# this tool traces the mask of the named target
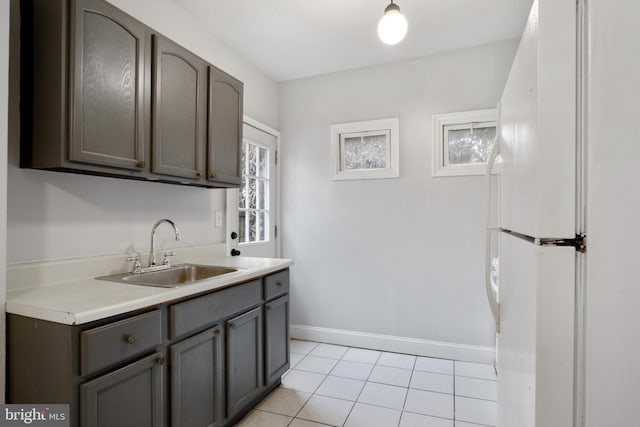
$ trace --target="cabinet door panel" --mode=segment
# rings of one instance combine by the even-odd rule
[[[218,427],[222,425],[223,417],[223,408],[224,350],[224,329],[216,327],[171,346],[171,403],[173,427]]]
[[[289,296],[285,295],[275,300],[265,304],[265,379],[267,386],[276,382],[289,367]]]
[[[240,152],[242,141],[243,109],[243,84],[239,81],[215,67],[209,66],[209,74],[209,138],[208,143],[207,166],[208,180],[230,184],[239,185],[241,181]]]
[[[137,362],[83,384],[80,386],[82,427],[159,427],[163,426],[163,367],[159,362],[164,361],[162,353],[156,353]]]
[[[206,106],[206,63],[180,46],[160,36],[154,36],[154,73],[152,119],[153,123],[152,148],[152,172],[161,174],[194,179],[198,179],[203,173],[204,144],[206,137],[206,121],[207,117]]]
[[[227,415],[228,419],[241,410],[253,399],[259,395],[263,388],[263,365],[262,342],[262,308],[260,307],[234,318],[227,322]]]
[[[72,48],[73,95],[72,99],[73,123],[71,145],[69,155],[72,161],[137,170],[144,168],[144,132],[143,123],[144,59],[146,31],[144,26],[127,15],[103,2],[92,0],[76,0],[74,4]]]

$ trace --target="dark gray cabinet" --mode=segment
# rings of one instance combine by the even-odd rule
[[[171,418],[173,427],[221,427],[224,419],[223,407],[224,397],[224,328],[217,326],[190,338],[184,340],[170,347],[171,385]]]
[[[163,371],[164,357],[162,353],[156,353],[129,365],[80,385],[81,425],[85,427],[162,427],[164,410],[163,387]]]
[[[207,105],[207,64],[201,59],[180,46],[161,36],[154,34],[152,110],[152,161],[151,172],[197,180],[204,175],[204,154],[206,139]]]
[[[21,4],[23,30],[21,68],[23,145],[21,164],[31,168],[85,170],[90,172],[116,170],[123,174],[138,176],[145,170],[144,83],[146,68],[145,52],[148,39],[146,27],[118,9],[101,0],[75,0],[70,2],[50,0],[24,0]],[[25,123],[31,123],[28,132]]]
[[[286,371],[289,366],[289,296],[285,295],[265,304],[265,310],[264,314],[265,318],[265,380],[267,384],[277,381]]]
[[[72,86],[72,134],[69,140],[70,145],[69,156],[71,161],[139,170],[144,167],[144,126],[143,114],[146,28],[137,21],[113,7],[101,1],[93,0],[76,0],[72,3],[71,72],[74,77],[69,81]]]
[[[103,0],[21,0],[21,37],[19,43],[12,42],[11,50],[20,49],[21,123],[21,167],[98,175],[209,187],[236,187],[240,185],[240,156],[243,116],[243,83],[237,80]]]
[[[68,325],[11,314],[7,316],[7,403],[70,403],[71,426],[133,426],[216,427],[231,426],[280,383],[280,376],[289,368],[289,340],[288,269],[197,295],[82,325]]]
[[[243,109],[243,83],[214,66],[209,66],[209,118],[207,164],[207,180],[229,185],[240,185],[242,169],[240,163],[242,143]]]
[[[262,326],[262,307],[257,308],[227,321],[227,416],[231,418],[261,393],[264,385],[263,379]]]

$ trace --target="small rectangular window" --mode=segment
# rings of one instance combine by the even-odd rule
[[[331,145],[332,179],[337,180],[360,179],[394,178],[399,176],[399,143],[398,118],[336,124],[331,126]]]
[[[486,169],[486,165],[496,137],[496,109],[436,115],[433,116],[433,176],[483,175]]]

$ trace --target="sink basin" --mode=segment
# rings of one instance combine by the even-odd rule
[[[240,269],[227,267],[192,264],[181,264],[169,268],[165,270],[136,274],[128,273],[99,277],[95,279],[116,282],[148,286],[165,287],[179,287],[199,282],[208,279],[236,272]]]

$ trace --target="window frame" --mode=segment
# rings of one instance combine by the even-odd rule
[[[330,151],[331,167],[330,171],[332,180],[351,180],[396,178],[400,176],[399,169],[399,118],[394,118],[335,124],[330,125],[331,140]],[[363,138],[367,136],[386,135],[385,161],[387,168],[356,169],[346,170],[344,166],[344,138],[359,136]]]
[[[432,118],[433,134],[432,147],[432,177],[463,176],[484,175],[486,172],[486,163],[452,164],[448,164],[448,133],[449,127],[455,127],[459,129],[470,129],[472,124],[477,128],[497,127],[497,109],[485,109],[479,110],[433,115]]]
[[[237,200],[238,206],[238,246],[243,247],[264,243],[268,243],[273,238],[270,234],[271,215],[270,196],[269,192],[271,175],[270,164],[270,148],[254,141],[247,141],[243,140],[241,150],[244,150],[245,146],[252,145],[258,148],[256,171],[258,171],[259,157],[259,151],[261,148],[266,150],[266,178],[246,174],[246,167],[249,161],[249,154],[244,155],[245,162],[242,166],[241,177],[241,185],[238,192],[238,198],[242,197],[244,186],[242,182],[248,182],[248,179],[256,179],[256,199],[262,194],[264,204],[264,208],[258,208],[259,202],[256,200],[256,209],[247,207],[243,208],[239,208],[239,199]],[[242,241],[239,238],[243,235],[240,230],[240,212],[245,212],[245,224],[248,224],[248,212],[255,212],[256,216],[256,227],[259,224],[258,213],[264,213],[264,223],[262,228],[264,229],[264,240]],[[260,187],[259,182],[264,180],[264,184],[265,193],[259,192]],[[259,237],[259,230],[256,228],[256,237]],[[245,226],[245,238],[247,234]]]

